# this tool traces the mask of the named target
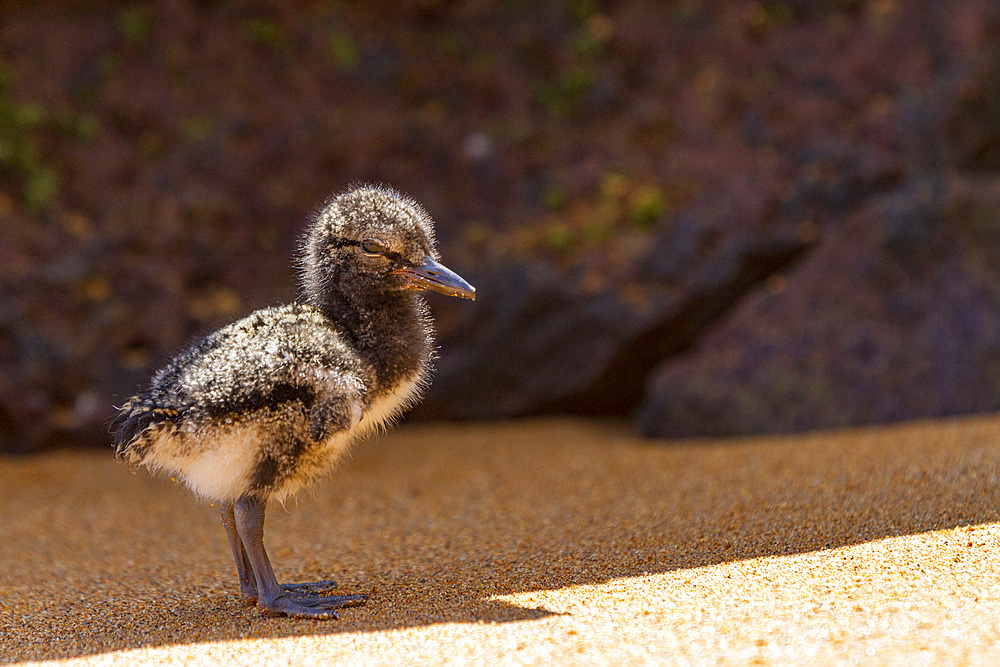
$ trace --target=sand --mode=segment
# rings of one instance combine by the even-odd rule
[[[107,452],[58,452],[30,458],[0,458],[0,662],[64,660],[69,664],[547,664],[1000,664],[1000,417],[979,418],[798,436],[673,442],[638,439],[622,424],[565,419],[479,425],[410,426],[360,445],[334,478],[287,506],[269,509],[266,538],[280,581],[336,578],[343,592],[367,592],[373,598],[366,607],[344,610],[338,622],[269,618],[241,603],[226,540],[215,513],[172,482],[129,471]]]

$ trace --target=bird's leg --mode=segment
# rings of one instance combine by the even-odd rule
[[[285,590],[278,584],[263,544],[263,530],[265,510],[264,501],[242,496],[234,505],[235,526],[255,579],[259,605],[272,614],[316,618],[337,618],[336,609],[364,604],[369,597],[364,595],[328,596],[313,594],[298,594],[294,587]]]
[[[239,576],[241,595],[244,601],[250,604],[256,604],[258,600],[257,587],[254,574],[241,540],[236,529],[234,512],[232,504],[221,504],[220,509],[220,516],[228,538]],[[329,594],[336,588],[336,582],[332,580],[325,580],[316,582],[288,584],[281,584],[280,589],[284,592],[289,592],[297,595],[318,596]]]
[[[239,578],[241,596],[244,601],[250,604],[256,604],[258,600],[257,586],[251,565],[236,528],[234,510],[232,504],[227,503],[220,506],[220,516],[227,535],[236,565]]]

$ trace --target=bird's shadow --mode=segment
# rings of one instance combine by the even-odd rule
[[[129,512],[141,517],[143,503],[165,503],[174,524],[156,528],[156,543],[141,559],[108,564],[99,576],[79,578],[83,598],[64,594],[58,618],[44,595],[3,624],[23,640],[9,660],[65,658],[150,646],[256,637],[271,638],[394,629],[441,623],[499,623],[539,619],[559,612],[530,602],[534,592],[748,559],[834,548],[887,537],[1000,520],[1000,452],[992,420],[972,420],[956,423],[916,425],[878,431],[730,441],[667,443],[624,437],[613,424],[538,422],[509,425],[410,428],[358,455],[328,486],[285,516],[279,507],[269,510],[267,539],[280,579],[337,578],[346,591],[371,593],[368,606],[344,611],[336,622],[266,617],[239,602],[223,534],[208,510],[192,509],[182,493],[138,479],[149,495],[130,500]],[[47,579],[74,567],[73,562],[42,561],[33,575],[42,591],[51,591]],[[98,536],[109,553],[128,549],[129,529]],[[137,518],[129,526],[140,533],[144,524]]]

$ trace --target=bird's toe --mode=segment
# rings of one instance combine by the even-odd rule
[[[298,597],[283,593],[269,603],[264,605],[266,612],[272,615],[284,615],[294,617],[324,619],[338,619],[337,609],[360,606],[366,603],[369,598],[365,595],[330,596],[310,595],[303,597]]]
[[[296,597],[305,596],[314,596],[329,595],[335,590],[337,585],[334,580],[324,580],[322,581],[285,584],[281,584],[280,588],[283,593],[289,593]]]

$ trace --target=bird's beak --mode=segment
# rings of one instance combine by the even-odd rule
[[[411,289],[429,290],[452,296],[468,299],[475,300],[475,288],[458,275],[429,256],[418,266],[408,266],[391,272],[403,276],[409,280]]]

